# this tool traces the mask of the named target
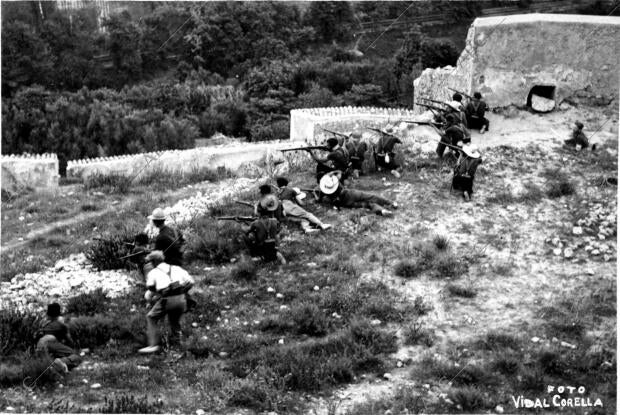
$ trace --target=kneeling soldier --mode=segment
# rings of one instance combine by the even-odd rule
[[[473,193],[473,184],[477,168],[482,161],[481,156],[475,145],[464,145],[460,156],[455,167],[452,184],[452,188],[463,193],[463,197],[470,200]]]
[[[277,248],[278,244],[278,235],[280,228],[278,220],[273,217],[273,213],[277,210],[280,205],[277,198],[273,195],[267,195],[259,202],[260,210],[258,208],[259,218],[250,224],[250,225],[245,231],[245,235],[244,239],[252,257],[261,259],[267,262],[271,262],[277,260],[282,264],[286,264],[286,260]]]

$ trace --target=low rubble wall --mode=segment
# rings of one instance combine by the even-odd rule
[[[36,191],[54,190],[58,187],[59,171],[59,163],[56,154],[43,154],[41,155],[1,155],[2,178],[1,183],[2,189],[9,192],[18,192],[23,189],[32,189]]]

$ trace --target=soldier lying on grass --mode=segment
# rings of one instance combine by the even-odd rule
[[[346,189],[340,182],[340,172],[332,172],[323,176],[319,185],[321,194],[325,196],[324,200],[326,200],[334,206],[338,208],[365,208],[370,209],[373,213],[384,216],[390,216],[394,213],[384,207],[390,207],[394,209],[398,208],[397,203],[373,194],[353,189]]]
[[[330,229],[332,225],[323,223],[322,221],[313,214],[307,211],[300,206],[305,198],[305,194],[298,189],[289,187],[289,180],[284,177],[278,177],[276,181],[278,188],[278,196],[282,205],[287,220],[293,219],[297,219],[300,221],[302,229],[307,233],[317,232],[319,227],[322,230]],[[311,224],[316,226],[316,228],[310,227]]]

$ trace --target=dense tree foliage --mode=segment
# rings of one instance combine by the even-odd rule
[[[464,25],[480,13],[481,7],[505,5],[506,1],[420,2],[311,2],[301,7],[293,2],[150,2],[142,6],[139,14],[124,11],[99,22],[96,10],[92,8],[64,11],[57,10],[54,2],[2,2],[2,145],[5,152],[56,152],[64,165],[68,159],[193,146],[195,137],[208,137],[217,132],[257,140],[287,138],[289,133],[288,112],[293,108],[318,106],[361,105],[410,106],[413,79],[423,68],[455,64],[460,51],[449,40],[456,23]],[[360,34],[360,21],[419,18],[423,13],[443,16],[445,23],[441,39],[431,38],[416,26],[409,26],[403,34],[398,31],[382,34],[387,49],[373,44],[378,34]]]

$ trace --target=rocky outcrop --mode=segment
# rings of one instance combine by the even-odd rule
[[[475,91],[480,92],[490,107],[526,106],[531,90],[538,86],[555,86],[554,96],[548,98],[559,104],[565,100],[594,103],[609,103],[618,98],[618,77],[613,68],[617,67],[617,40],[620,35],[620,21],[619,17],[554,14],[527,14],[476,19],[470,27],[465,48],[455,68],[449,67],[425,70],[419,78],[414,81],[414,98],[427,97],[446,101],[452,94],[446,87],[455,87],[470,95]],[[547,110],[551,105],[545,101],[542,106]]]
[[[3,191],[10,193],[19,193],[30,190],[40,191],[51,190],[55,190],[58,186],[58,157],[54,154],[30,155],[26,154],[24,155],[2,155],[1,159],[2,173],[1,178],[3,179],[1,184]]]

